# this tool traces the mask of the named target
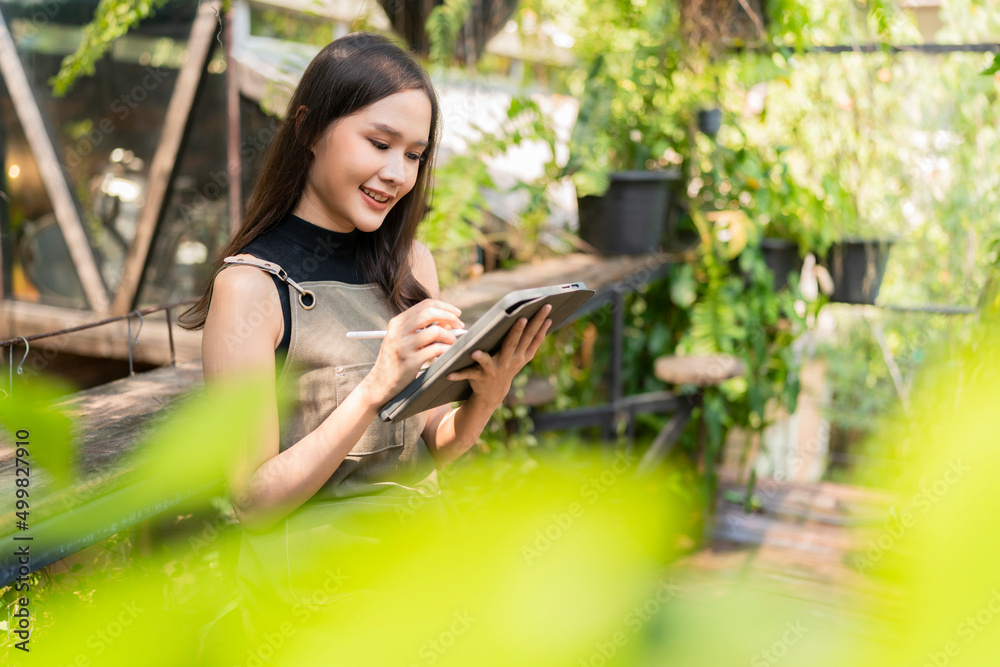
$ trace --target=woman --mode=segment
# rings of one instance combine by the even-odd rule
[[[181,319],[192,329],[204,326],[203,363],[208,389],[225,377],[250,370],[278,376],[259,438],[246,445],[229,478],[230,496],[244,532],[238,567],[252,633],[269,610],[279,616],[281,606],[312,610],[333,605],[358,591],[322,576],[341,554],[378,543],[378,519],[403,507],[434,506],[440,503],[435,471],[472,447],[507,392],[514,375],[533,357],[548,327],[547,309],[528,321],[520,321],[497,354],[476,353],[477,364],[452,376],[470,381],[473,396],[456,410],[446,406],[388,425],[377,418],[378,409],[410,382],[421,368],[457,341],[451,330],[463,327],[459,309],[441,301],[433,255],[413,237],[424,212],[437,139],[439,110],[434,88],[418,62],[384,37],[354,33],[325,46],[305,70],[267,153],[241,226],[224,251],[206,295]],[[347,340],[347,330],[386,329],[383,340]],[[278,395],[289,392],[292,407],[279,418]]]

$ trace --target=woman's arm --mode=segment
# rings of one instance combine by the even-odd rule
[[[267,409],[260,417],[259,435],[252,442],[238,443],[240,452],[229,474],[229,491],[237,517],[247,529],[264,531],[310,498],[332,475],[376,416],[378,408],[407,384],[425,361],[441,354],[456,338],[438,326],[417,332],[435,321],[462,327],[454,308],[438,301],[426,301],[390,320],[388,332],[372,371],[317,428],[285,451],[279,453],[277,399],[274,393],[274,352],[282,332],[281,306],[271,278],[256,268],[234,266],[220,272],[215,278],[213,295],[203,336],[202,349],[206,386],[209,391],[223,378],[250,373],[268,387]],[[263,316],[263,324],[249,327],[250,315],[256,312]]]
[[[546,318],[551,308],[547,305],[529,321],[522,317],[506,337],[500,351],[493,356],[481,351],[474,352],[473,357],[477,365],[448,376],[453,380],[468,379],[473,390],[472,396],[458,408],[443,406],[431,411],[422,435],[438,467],[442,468],[466,452],[476,443],[491,417],[509,391],[513,378],[534,355],[543,340],[551,321]],[[425,287],[433,299],[439,298],[439,286],[433,255],[422,244],[416,243],[412,259],[414,275]]]

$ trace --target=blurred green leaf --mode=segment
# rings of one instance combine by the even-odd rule
[[[15,438],[16,433],[23,430],[29,432],[29,453],[27,458],[32,465],[36,463],[50,473],[57,487],[65,486],[73,481],[75,453],[73,433],[74,423],[66,408],[59,405],[73,389],[69,384],[42,377],[36,377],[17,386],[12,395],[0,401],[0,422],[9,433],[7,440],[12,446],[19,438]]]
[[[1000,53],[994,54],[994,58],[991,64],[980,73],[986,75],[992,75],[1000,73]]]

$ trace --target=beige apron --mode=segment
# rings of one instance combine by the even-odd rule
[[[244,600],[244,619],[251,644],[273,617],[288,617],[289,611],[303,616],[345,606],[342,601],[363,591],[371,573],[357,572],[358,564],[365,562],[365,550],[377,549],[384,535],[404,531],[415,513],[446,516],[438,485],[435,465],[421,434],[426,422],[425,413],[392,424],[376,418],[334,473],[311,499],[266,533],[243,531],[238,567],[238,580]],[[383,330],[394,313],[377,284],[354,285],[333,281],[294,282],[278,265],[260,260],[226,258],[228,264],[249,264],[276,275],[288,284],[292,315],[290,343],[286,362],[277,380],[278,394],[287,391],[293,404],[279,418],[280,451],[286,450],[320,425],[369,372],[377,357],[381,339],[347,339],[347,330]]]

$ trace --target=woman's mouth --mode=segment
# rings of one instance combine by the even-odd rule
[[[380,210],[384,209],[386,204],[391,198],[389,195],[360,186],[360,189],[365,196],[368,203],[374,208]]]

